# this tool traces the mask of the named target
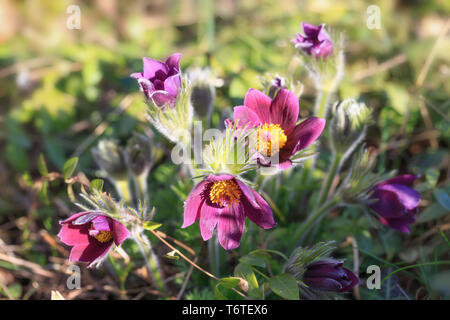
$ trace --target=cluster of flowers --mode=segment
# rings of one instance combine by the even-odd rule
[[[279,78],[272,82],[267,95],[255,89],[249,89],[244,99],[243,105],[234,107],[233,119],[226,120],[227,132],[231,133],[231,146],[237,141],[239,136],[253,133],[256,138],[255,144],[248,149],[237,149],[238,152],[247,152],[250,156],[243,158],[256,160],[256,168],[271,168],[279,172],[290,168],[297,163],[298,155],[316,141],[322,133],[326,124],[325,117],[310,117],[299,122],[299,97],[287,87],[283,79]],[[229,158],[223,153],[237,151],[227,143],[219,144],[215,141],[208,150],[210,157],[206,163],[214,163],[202,172],[208,172],[188,195],[184,205],[184,220],[182,228],[186,228],[199,220],[201,235],[205,241],[211,239],[216,228],[219,242],[224,249],[231,250],[239,247],[244,229],[246,217],[263,229],[270,229],[276,225],[270,205],[241,175],[248,166],[248,161],[240,165],[219,162]],[[189,130],[191,125],[190,97],[184,96],[192,93],[192,84],[182,76],[180,66],[181,54],[175,53],[164,62],[143,58],[143,72],[131,74],[137,80],[149,106],[148,115],[154,126],[174,142],[178,139],[171,134],[175,126]],[[70,261],[87,261],[90,265],[102,259],[114,244],[118,247],[129,235],[127,228],[121,223],[107,214],[100,212],[81,212],[61,222],[60,240],[72,247]],[[411,175],[403,175],[371,185],[364,202],[381,223],[403,232],[409,232],[409,225],[415,221],[421,195],[410,187],[418,177]],[[329,258],[311,261],[302,272],[302,282],[316,289],[341,292],[349,290],[359,282],[357,276],[343,266],[343,261]],[[306,55],[321,61],[328,59],[335,53],[334,43],[323,25],[316,26],[303,23],[304,34],[298,34],[292,43]],[[181,143],[189,144],[189,139],[182,139]]]

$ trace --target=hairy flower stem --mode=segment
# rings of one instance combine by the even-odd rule
[[[317,117],[326,119],[327,115],[327,112],[328,108],[327,107],[329,99],[331,95],[331,94],[330,90],[323,88],[319,93],[319,95],[316,101],[315,114]]]
[[[164,293],[167,292],[164,282],[161,275],[159,264],[157,258],[152,249],[151,243],[148,239],[142,232],[144,231],[134,230],[133,235],[134,240],[137,244],[142,255],[145,261],[147,269],[148,269],[150,276],[154,279],[159,290]]]
[[[323,204],[327,197],[334,179],[339,170],[342,158],[342,155],[338,153],[333,153],[333,155],[331,165],[327,174],[327,175],[326,179],[322,185],[320,192],[315,205],[315,209],[319,208],[319,206]]]
[[[303,240],[305,239],[314,223],[318,220],[330,210],[336,206],[337,206],[340,201],[339,197],[334,197],[313,212],[294,234],[294,241],[297,245],[302,245]]]
[[[221,266],[224,261],[221,261],[222,256],[220,250],[219,242],[216,233],[214,233],[212,238],[211,239],[208,243],[208,250],[209,262],[211,270],[219,277],[221,276]]]
[[[149,173],[145,172],[138,176],[133,174],[133,179],[135,184],[136,190],[136,194],[137,206],[139,202],[140,201],[144,203],[148,206],[149,206],[149,200],[147,186],[147,178],[148,174]]]
[[[126,202],[127,204],[131,204],[131,196],[128,182],[127,178],[123,178],[125,179],[121,179],[113,180],[113,184],[114,184],[116,189],[118,193],[120,198]]]

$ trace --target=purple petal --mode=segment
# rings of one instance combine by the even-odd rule
[[[243,182],[237,179],[234,179],[240,188],[244,196],[250,204],[252,206],[257,209],[259,209],[261,208],[254,194],[255,192],[252,188],[248,186]]]
[[[176,74],[167,78],[164,82],[164,90],[168,92],[172,97],[177,97],[180,91],[181,87],[181,80],[179,72],[178,74]]]
[[[259,117],[253,110],[246,106],[238,106],[234,108],[234,122],[237,122],[237,127],[241,128],[245,126],[249,128],[255,127],[261,125],[261,121]]]
[[[269,123],[270,107],[272,101],[268,96],[261,92],[255,89],[249,89],[245,97],[244,102],[244,106],[248,107],[255,112],[262,123]]]
[[[165,91],[160,90],[158,91],[153,91],[155,92],[151,93],[150,98],[158,107],[161,107],[167,105],[172,106],[174,103],[174,97],[169,94],[169,93]]]
[[[348,279],[348,285],[343,287],[340,292],[343,292],[348,291],[355,286],[359,284],[359,279],[353,272],[346,268],[343,268],[344,272],[345,272]]]
[[[93,228],[94,229],[100,231],[111,231],[112,227],[112,219],[104,216],[99,216],[92,220]]]
[[[57,236],[58,236],[63,243],[70,246],[88,244],[89,242],[89,236],[88,229],[89,229],[87,225],[75,226],[68,224],[64,224],[61,229]]]
[[[275,124],[279,124],[284,131],[287,136],[294,128],[298,118],[299,108],[299,103],[298,99],[295,94],[290,91],[286,89],[280,89],[271,104],[270,109],[270,121]]]
[[[272,210],[266,201],[256,191],[252,190],[253,194],[261,209],[258,209],[252,206],[247,206],[245,212],[246,216],[253,222],[263,229],[268,229],[272,228],[277,224],[274,220]],[[244,205],[246,204],[244,201]]]
[[[288,138],[288,142],[285,147],[288,151],[291,147],[292,149],[291,155],[295,153],[306,148],[312,143],[320,136],[324,129],[326,121],[324,119],[315,117],[310,117],[299,124],[295,127],[292,133]]]
[[[237,202],[232,206],[222,209],[219,216],[217,228],[219,242],[225,250],[231,250],[239,247],[245,223],[245,215],[244,211],[245,209],[241,202]]]
[[[305,35],[312,38],[316,38],[319,33],[322,26],[317,26],[303,22],[302,25],[303,31]]]
[[[207,204],[205,200],[205,202],[201,208],[200,219],[200,229],[203,240],[208,241],[212,236],[213,232],[215,228],[218,223],[220,216],[225,209],[223,209]]]
[[[370,208],[377,212],[380,215],[385,218],[389,218],[400,217],[404,213],[405,209],[399,200],[398,196],[394,192],[377,188],[376,188],[371,198],[378,200],[376,202],[370,205]]]
[[[78,245],[73,247],[70,253],[69,261],[73,261],[88,262],[89,266],[103,257],[108,253],[112,246],[113,242],[102,243],[98,241],[93,238],[89,238],[92,239],[88,245]]]
[[[143,74],[144,78],[149,79],[159,78],[165,75],[167,76],[168,71],[169,71],[166,64],[162,62],[144,57],[143,60],[143,65],[144,69]]]
[[[384,184],[386,185],[377,186],[378,190],[382,190],[389,191],[395,193],[398,197],[399,201],[409,210],[415,209],[419,204],[421,200],[420,197],[420,193],[415,190],[403,185],[399,184]]]
[[[210,182],[206,180],[203,180],[195,186],[188,196],[184,204],[184,221],[182,227],[183,229],[191,225],[195,222],[200,218],[200,213],[201,207],[203,203],[202,193],[204,192],[205,186]]]
[[[166,61],[166,65],[171,69],[175,69],[175,70],[179,71],[180,69],[179,63],[182,55],[181,53],[175,53],[168,57]]]
[[[342,291],[343,287],[340,282],[330,278],[305,278],[304,281],[307,285],[319,290],[333,291],[337,292]]]
[[[121,223],[116,220],[113,220],[113,230],[114,244],[115,242],[116,246],[120,246],[124,240],[128,238],[130,234],[130,233],[126,227]]]

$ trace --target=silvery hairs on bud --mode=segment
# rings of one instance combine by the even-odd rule
[[[134,175],[139,176],[148,172],[153,164],[153,153],[152,151],[153,147],[152,138],[147,135],[133,132],[133,136],[128,139],[125,149],[125,157],[127,163]]]
[[[344,101],[335,103],[332,108],[332,117],[330,123],[330,140],[332,149],[335,154],[343,155],[342,164],[346,158],[352,154],[355,149],[364,139],[366,134],[367,126],[372,123],[371,113],[371,109],[367,107],[364,103],[358,102],[354,99],[345,99]]]
[[[127,175],[127,169],[123,152],[122,148],[119,146],[117,141],[113,139],[103,139],[98,142],[98,145],[91,150],[94,160],[101,170],[103,171],[113,179],[115,180],[120,179],[118,180],[124,179]]]
[[[216,87],[219,87],[223,85],[223,81],[217,78],[210,68],[193,67],[186,70],[186,75],[190,82],[192,87],[191,100],[193,107],[195,112],[198,117],[203,118],[209,119],[212,112],[215,100],[216,94]]]

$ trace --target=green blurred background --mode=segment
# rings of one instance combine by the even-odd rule
[[[64,264],[64,251],[56,245],[57,221],[75,209],[68,199],[63,181],[54,181],[42,188],[38,182],[41,176],[39,156],[43,155],[48,171],[61,171],[66,160],[74,156],[80,157],[78,169],[91,179],[97,174],[90,150],[99,138],[112,137],[124,141],[135,130],[144,131],[149,125],[145,119],[143,99],[136,83],[129,75],[141,69],[143,56],[162,60],[173,52],[182,52],[181,66],[210,66],[225,83],[218,90],[212,124],[218,125],[222,116],[241,102],[249,87],[261,89],[260,76],[268,72],[294,76],[305,85],[300,105],[302,118],[311,115],[316,91],[290,41],[304,20],[314,24],[325,23],[330,28],[344,32],[346,40],[346,73],[338,93],[340,98],[353,97],[362,99],[375,110],[376,125],[370,128],[368,144],[380,150],[379,171],[395,169],[422,175],[425,212],[421,214],[417,231],[407,240],[420,245],[416,251],[404,252],[404,261],[448,259],[448,246],[444,245],[440,251],[421,252],[422,248],[445,244],[440,233],[450,229],[448,213],[433,193],[436,188],[448,191],[450,91],[450,38],[442,30],[449,27],[450,1],[363,1],[341,0],[302,1],[290,0],[232,0],[76,1],[23,1],[1,0],[0,8],[0,254],[16,255],[45,269]],[[50,290],[58,288],[63,281],[34,274],[25,267],[0,259],[0,283],[10,291],[0,290],[4,297],[23,298],[48,298]],[[176,183],[177,172],[174,166],[163,161],[151,175],[150,192],[161,217],[180,217],[182,201],[169,186]],[[450,284],[450,276],[447,272],[439,281],[430,279],[410,285],[412,298],[437,297],[441,289],[432,287],[432,281]],[[122,282],[102,280],[102,285],[112,287],[111,291],[83,292],[72,298],[121,297]],[[388,262],[403,250],[401,238],[395,238],[392,243],[372,252]],[[70,14],[65,11],[73,3],[81,8],[81,30],[70,30],[65,26]],[[366,25],[368,5],[377,5],[381,10],[381,29],[370,30]],[[174,231],[176,238],[190,237],[180,231]],[[164,139],[156,135],[164,154]],[[96,270],[89,277],[102,278]],[[280,200],[280,208],[290,207]]]

